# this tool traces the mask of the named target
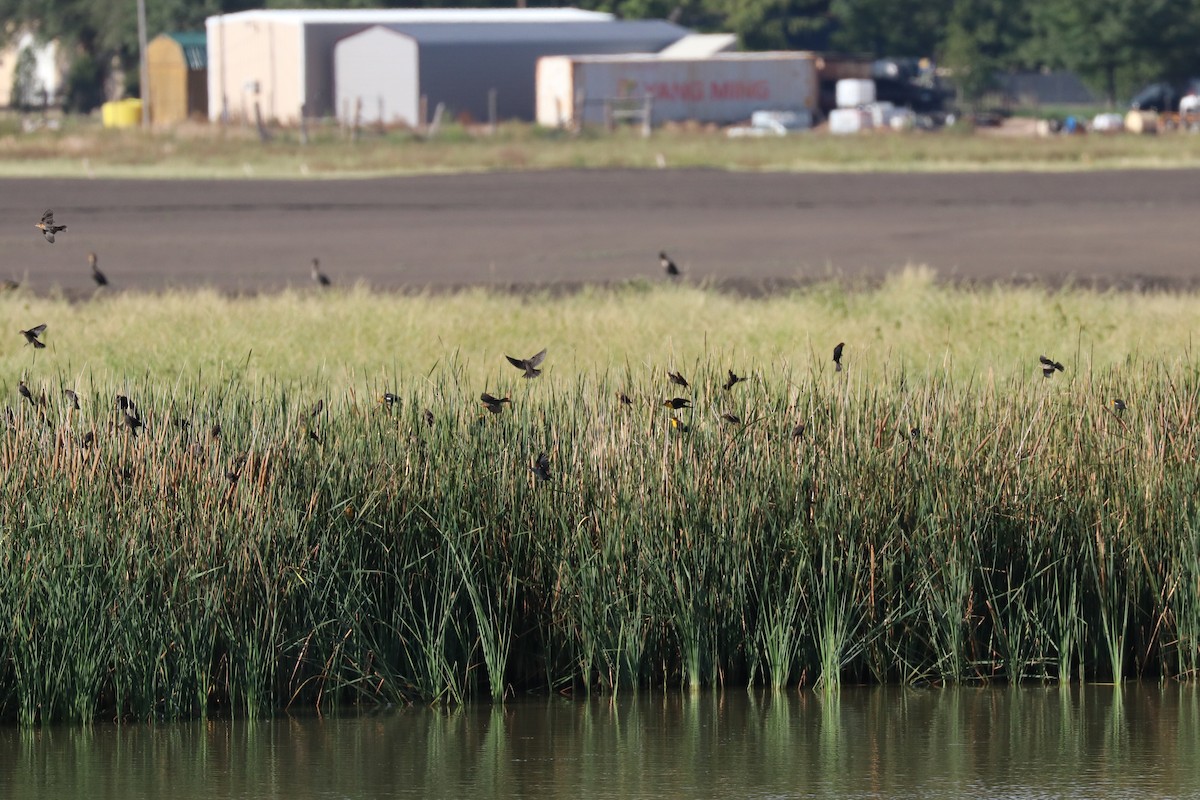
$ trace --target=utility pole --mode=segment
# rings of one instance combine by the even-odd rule
[[[149,79],[148,65],[146,60],[147,42],[145,0],[137,0],[137,17],[140,73],[139,82],[141,99],[142,123],[143,129],[150,129]]]

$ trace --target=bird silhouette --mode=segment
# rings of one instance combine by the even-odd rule
[[[1053,375],[1055,371],[1064,371],[1064,366],[1060,363],[1053,360],[1041,354],[1038,358],[1042,368],[1044,378],[1049,378]]]
[[[660,250],[659,255],[660,264],[665,273],[672,278],[677,278],[681,276],[681,271],[673,260],[664,252]]]
[[[693,407],[689,399],[676,397],[669,399],[663,401],[662,405],[675,410],[683,409]]]
[[[516,368],[524,370],[524,378],[529,379],[536,378],[541,374],[542,370],[536,368],[544,361],[548,350],[544,348],[538,353],[526,359],[521,359],[506,355],[506,359]]]
[[[833,353],[833,360],[836,366],[834,371],[841,371],[843,368],[841,361],[845,344],[844,342],[840,342],[835,347]]]
[[[537,457],[530,469],[538,480],[543,481],[549,481],[553,478],[550,473],[550,463],[547,453],[541,452]]]
[[[42,333],[46,330],[48,324],[41,324],[26,330],[18,331],[26,338],[26,345],[32,344],[35,349],[45,348],[46,346],[39,338]]]
[[[98,287],[108,286],[108,280],[104,273],[98,267],[98,258],[96,252],[88,252],[88,259],[92,274],[92,278]]]
[[[731,389],[734,385],[747,379],[743,376],[739,376],[731,370],[727,370],[728,374],[727,379],[723,385],[723,389],[727,391]]]
[[[510,403],[509,397],[498,398],[486,392],[480,394],[480,399],[489,412],[496,414],[500,414],[503,409],[503,404]]]
[[[324,273],[320,269],[318,258],[313,258],[311,266],[311,279],[323,288],[329,288],[332,284],[330,278]]]
[[[67,231],[67,225],[56,225],[54,219],[53,210],[47,209],[42,216],[41,221],[34,226],[41,230],[46,240],[50,243],[54,243],[56,233]]]

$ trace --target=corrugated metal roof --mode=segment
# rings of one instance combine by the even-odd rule
[[[302,23],[324,23],[377,24],[386,25],[400,23],[502,23],[600,22],[614,20],[613,14],[564,7],[560,8],[444,9],[256,9],[208,17],[205,24],[212,25],[223,18],[228,21],[280,21]]]
[[[204,32],[167,32],[167,36],[177,42],[181,47],[188,69],[193,70],[202,70],[207,68],[207,38]]]

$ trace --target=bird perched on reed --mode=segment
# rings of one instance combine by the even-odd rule
[[[498,398],[484,391],[480,396],[480,399],[488,411],[494,414],[500,414],[503,409],[503,404],[510,403],[509,397]]]
[[[144,427],[143,423],[137,415],[129,407],[122,409],[124,421],[131,434],[136,437],[139,428]]]
[[[548,454],[544,452],[540,452],[533,464],[529,469],[539,481],[550,481],[552,478],[550,471],[550,463]]]
[[[64,391],[64,395],[67,399],[68,402],[74,410],[80,410],[80,405],[77,393],[70,388],[66,388]]]
[[[1053,360],[1041,354],[1038,358],[1042,368],[1044,378],[1049,378],[1053,375],[1055,371],[1064,371],[1064,366],[1060,363]]]
[[[660,266],[664,270],[665,274],[672,278],[677,278],[681,276],[681,271],[677,265],[664,251],[659,251]]]
[[[685,433],[690,431],[690,427],[677,417],[673,416],[670,419],[670,425],[672,429],[680,432]]]
[[[516,368],[524,370],[524,378],[528,379],[537,378],[543,371],[537,368],[544,360],[547,353],[547,349],[543,348],[540,352],[526,359],[521,359],[506,355],[506,359]]]
[[[98,255],[94,252],[88,252],[88,259],[92,274],[92,278],[98,287],[107,286],[109,282],[106,276],[98,267]]]
[[[324,398],[318,400],[311,410],[309,415],[310,419],[314,419],[321,414],[325,407]]]
[[[835,347],[833,353],[833,361],[835,364],[835,371],[842,371],[843,367],[841,361],[845,344],[844,342],[839,342]]]
[[[743,376],[739,376],[732,370],[727,370],[728,376],[723,386],[724,390],[729,391],[734,385],[747,379]]]
[[[332,283],[329,277],[320,270],[319,262],[319,258],[313,258],[311,265],[311,279],[320,286],[324,288],[330,287]]]
[[[1115,398],[1110,402],[1115,413],[1120,414],[1125,411],[1127,407],[1125,402],[1123,399]]]
[[[806,427],[804,422],[799,422],[792,428],[791,435],[792,439],[798,439],[803,437]]]
[[[673,372],[668,370],[667,374],[671,382],[684,388],[689,388],[690,384],[679,372]]]
[[[18,391],[21,396],[27,400],[32,406],[37,404],[33,397],[31,392],[28,387],[24,382],[22,378],[18,385]]]
[[[41,221],[34,226],[41,230],[46,240],[50,243],[54,243],[56,234],[67,230],[67,225],[56,225],[52,210],[47,209],[42,216]]]
[[[26,345],[32,344],[36,350],[47,346],[39,340],[41,335],[46,329],[48,324],[41,324],[27,330],[18,331],[23,335],[26,340]]]
[[[692,408],[691,401],[685,398],[676,397],[662,401],[662,405],[673,410]]]
[[[617,395],[619,403],[624,406],[631,406],[633,403],[632,399],[624,392],[618,390]]]
[[[387,406],[390,411],[400,400],[399,396],[391,392],[386,392],[380,397],[379,402]]]
[[[429,408],[424,409],[422,416],[425,422],[428,427],[433,427],[435,420],[433,412]]]

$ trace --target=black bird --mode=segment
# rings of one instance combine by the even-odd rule
[[[123,411],[129,411],[136,419],[138,415],[137,408],[134,402],[126,396],[118,393],[115,398],[117,408]]]
[[[1048,378],[1052,376],[1055,371],[1064,371],[1063,365],[1043,355],[1039,356],[1039,361],[1042,366],[1043,374],[1044,378]]]
[[[211,425],[210,434],[211,438],[215,439],[219,439],[221,437],[222,429],[221,425],[218,423]]]
[[[19,380],[18,391],[20,395],[30,402],[30,404],[36,406],[37,404],[33,397],[31,392],[23,380]]]
[[[747,379],[743,376],[739,376],[731,370],[728,370],[728,377],[723,386],[726,391],[730,390],[734,385]]]
[[[330,287],[332,282],[329,277],[320,270],[318,258],[312,258],[311,273],[312,280],[322,287],[326,288]]]
[[[94,442],[95,436],[94,431],[88,430],[83,436],[80,443],[83,448],[85,449],[89,449]]]
[[[537,457],[530,469],[538,480],[545,481],[550,481],[552,477],[550,473],[550,463],[548,455],[543,451]]]
[[[659,256],[660,264],[665,273],[672,278],[676,278],[681,276],[681,271],[673,260],[664,252],[660,251]]]
[[[428,408],[423,411],[423,416],[425,423],[431,428],[434,424],[435,419],[432,411]]]
[[[633,404],[632,400],[626,393],[622,392],[618,392],[617,394],[619,402],[623,405],[629,406]]]
[[[80,409],[79,399],[77,393],[68,388],[64,390],[64,394],[73,409],[78,410]]]
[[[544,348],[538,353],[526,359],[520,359],[505,355],[506,359],[516,368],[524,370],[524,378],[529,379],[535,378],[541,374],[542,370],[536,368],[544,361],[548,350]]]
[[[671,409],[676,410],[688,408],[693,408],[689,399],[677,397],[662,401],[662,405]]]
[[[40,341],[39,337],[47,329],[47,324],[40,324],[30,329],[18,331],[26,338],[26,345],[32,344],[35,349],[45,348],[46,345]]]
[[[802,438],[805,432],[805,423],[801,422],[792,427],[791,435],[793,439]]]
[[[92,272],[92,278],[98,287],[108,286],[108,280],[104,273],[99,270],[98,265],[98,258],[96,252],[89,252],[88,259]]]
[[[484,404],[488,411],[494,414],[499,414],[502,412],[504,403],[510,403],[509,397],[499,398],[495,397],[485,391],[480,396],[480,401]]]
[[[134,436],[136,437],[138,428],[143,427],[143,422],[128,408],[124,408],[122,412],[124,416],[124,420],[126,425]]]
[[[1112,401],[1112,406],[1115,413],[1119,414],[1125,411],[1127,407],[1125,402],[1123,399],[1115,398]]]
[[[690,384],[680,373],[667,370],[667,374],[671,382],[684,388],[689,388]]]
[[[736,425],[742,424],[741,418],[737,415],[730,412],[726,412],[721,415],[721,418],[724,422]]]
[[[56,225],[54,219],[52,210],[47,209],[42,216],[41,221],[34,226],[41,230],[44,236],[49,243],[55,243],[55,234],[66,231],[67,225]]]
[[[397,402],[399,402],[399,396],[391,392],[385,392],[380,398],[379,402],[387,405],[389,409],[393,408]]]
[[[836,366],[834,371],[841,371],[843,368],[841,361],[845,344],[844,342],[840,342],[835,347],[833,353],[833,360]]]

